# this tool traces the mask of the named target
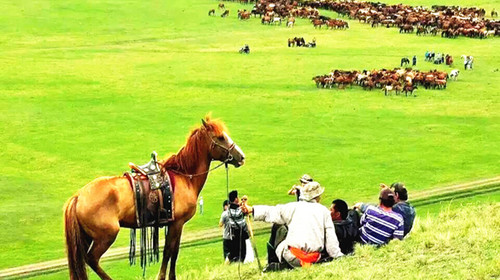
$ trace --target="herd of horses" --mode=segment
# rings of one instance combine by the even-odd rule
[[[309,7],[299,7],[300,3],[296,1],[291,2],[287,0],[270,1],[264,0],[259,1],[258,0],[250,12],[245,9],[238,11],[238,18],[241,20],[246,20],[250,19],[252,15],[255,17],[259,16],[262,24],[273,25],[280,25],[284,22],[286,22],[286,27],[293,27],[296,21],[295,18],[305,18],[309,19],[315,28],[320,28],[324,26],[331,29],[345,29],[349,28],[349,24],[345,21],[340,19],[333,19],[329,17],[320,15],[318,9]],[[224,10],[220,17],[224,17],[229,15],[229,11],[225,9],[224,3],[220,3],[218,8]],[[215,16],[216,9],[210,9],[208,15],[211,16]]]
[[[418,35],[437,35],[440,31],[442,37],[454,38],[460,35],[463,36],[477,38],[486,38],[490,36],[500,36],[500,21],[492,19],[485,19],[486,10],[473,7],[445,6],[434,6],[430,9],[419,6],[411,6],[402,4],[390,5],[378,2],[338,1],[327,0],[325,1],[306,1],[301,4],[313,8],[321,8],[335,11],[342,16],[347,16],[352,19],[357,19],[361,22],[368,23],[375,27],[380,25],[388,27],[398,27],[401,33],[411,33],[416,30]],[[495,16],[496,12],[493,10],[491,16]]]
[[[381,26],[390,27],[398,27],[400,33],[415,33],[420,36],[429,35],[437,36],[440,32],[441,37],[454,38],[461,36],[483,39],[492,36],[500,36],[500,20],[485,19],[486,10],[473,7],[445,6],[434,6],[430,9],[423,7],[400,4],[392,5],[376,2],[341,1],[327,0],[318,1],[272,0],[258,0],[250,12],[245,10],[237,12],[240,19],[249,19],[251,15],[260,16],[262,24],[281,24],[285,20],[288,28],[294,26],[296,17],[309,19],[315,28],[320,28],[324,26],[331,29],[349,29],[349,24],[341,19],[333,19],[319,13],[319,8],[336,11],[341,16],[347,16],[352,19],[356,19],[360,22],[369,23],[373,27]],[[493,10],[491,14],[492,18],[498,14]],[[212,9],[209,13],[214,14],[216,10]]]
[[[397,68],[390,70],[386,69],[367,71],[369,70],[357,71],[332,70],[329,74],[316,76],[312,78],[318,88],[332,88],[336,85],[339,89],[354,85],[358,85],[367,90],[371,90],[375,88],[381,89],[387,95],[394,93],[397,95],[404,92],[406,96],[412,95],[419,85],[423,86],[427,89],[445,89],[449,75],[443,71],[433,70],[426,72],[415,70],[411,68]],[[458,76],[458,72],[454,70],[455,78]]]

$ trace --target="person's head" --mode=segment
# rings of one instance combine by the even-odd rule
[[[246,204],[248,200],[248,199],[247,195],[243,195],[241,198],[241,203]]]
[[[223,205],[223,209],[224,211],[227,210],[227,209],[229,205],[229,200],[225,199],[227,200],[224,200]]]
[[[407,190],[404,183],[400,182],[396,182],[391,185],[391,189],[393,189],[395,194],[396,202],[399,201],[405,201],[408,199],[408,195]]]
[[[309,201],[316,200],[316,202],[319,202],[321,197],[320,197],[323,192],[324,192],[324,188],[317,182],[313,181],[306,184],[300,189],[300,200]]]
[[[389,188],[386,188],[382,189],[379,196],[380,204],[381,205],[390,208],[395,204],[395,195],[393,191]]]
[[[346,219],[348,214],[348,207],[347,203],[344,200],[338,199],[334,200],[333,200],[330,208],[332,220],[337,221]]]
[[[238,194],[237,190],[234,190],[229,193],[229,202],[232,203],[237,204],[239,203]]]
[[[304,185],[308,183],[313,182],[313,178],[309,175],[308,174],[304,174],[299,180],[300,181],[302,185]]]

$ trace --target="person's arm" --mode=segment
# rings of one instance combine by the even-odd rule
[[[259,221],[264,221],[270,223],[274,223],[283,225],[284,224],[289,224],[291,218],[291,214],[293,213],[292,209],[287,209],[290,208],[286,205],[269,206],[265,206],[261,205],[262,206],[255,206],[249,211],[253,211],[254,220]]]
[[[338,239],[336,235],[335,228],[331,218],[329,214],[325,212],[324,218],[325,230],[325,246],[327,253],[331,256],[329,257],[337,258],[343,256],[343,254],[340,249],[339,247],[339,243]]]
[[[225,226],[223,225],[226,223],[227,215],[226,216],[227,212],[225,210],[221,215],[221,217],[219,223],[219,227]]]
[[[398,224],[398,228],[394,231],[393,236],[393,238],[396,238],[402,240],[404,236],[404,222],[403,220]]]

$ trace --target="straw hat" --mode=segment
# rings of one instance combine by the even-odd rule
[[[317,182],[313,181],[308,183],[303,187],[301,189],[300,198],[301,200],[310,201],[315,198],[319,196],[323,193],[325,189]]]

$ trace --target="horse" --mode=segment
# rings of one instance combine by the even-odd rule
[[[276,16],[277,17],[273,17],[272,20],[272,24],[276,25],[277,24],[279,23],[280,26],[282,22],[281,18]]]
[[[213,15],[214,17],[215,13],[215,9],[210,9],[208,13],[209,16]]]
[[[107,251],[114,241],[121,227],[132,228],[137,228],[136,215],[136,207],[134,201],[134,193],[126,176],[99,177],[83,187],[68,200],[64,207],[64,219],[65,237],[69,270],[71,280],[88,280],[85,264],[89,265],[101,279],[112,279],[101,267],[99,261],[102,255]],[[174,184],[174,197],[175,205],[174,220],[168,224],[168,232],[165,242],[161,266],[157,279],[165,280],[168,262],[170,261],[169,280],[176,280],[175,266],[178,255],[181,235],[184,224],[194,216],[199,195],[207,179],[211,161],[216,160],[238,167],[244,164],[245,156],[241,149],[234,143],[227,133],[226,127],[221,121],[213,120],[208,116],[203,119],[200,127],[192,130],[185,145],[175,154],[166,159],[158,162],[162,177],[169,173]]]
[[[455,69],[451,71],[449,77],[450,75],[450,78],[456,81],[459,75],[460,71],[457,69]]]
[[[401,63],[401,67],[403,67],[403,65],[409,65],[410,61],[409,58],[405,57],[403,57],[402,59],[401,57],[400,65]]]

